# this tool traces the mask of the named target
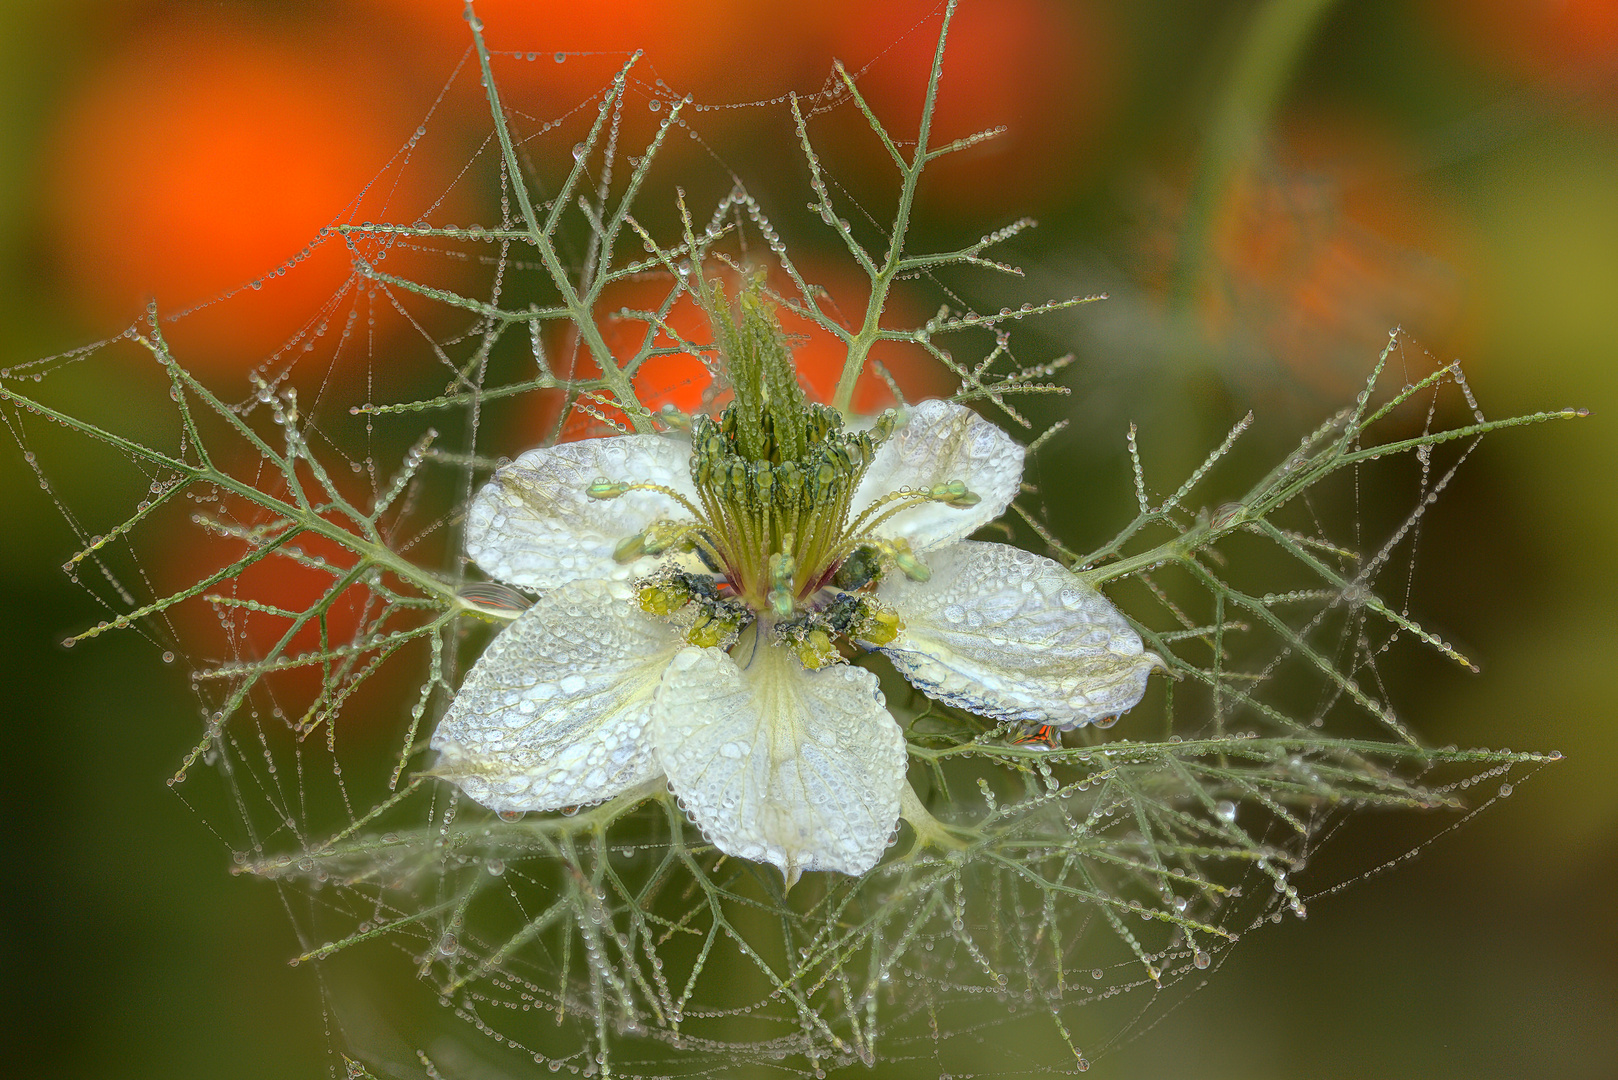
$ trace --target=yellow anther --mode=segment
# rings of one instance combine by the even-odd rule
[[[807,669],[816,670],[839,661],[841,656],[836,649],[829,634],[824,629],[814,628],[806,632],[800,640],[792,642],[791,646],[795,654]]]
[[[737,633],[748,619],[744,611],[725,604],[709,606],[704,601],[704,609],[699,612],[685,633],[685,640],[691,645],[707,648],[727,648],[736,641]]]
[[[643,611],[653,615],[667,616],[683,608],[692,598],[689,590],[683,586],[673,582],[643,585],[639,591],[639,602]]]
[[[860,620],[854,628],[854,636],[860,640],[876,646],[886,645],[896,639],[904,626],[897,613],[890,609],[865,601],[860,608]]]
[[[724,623],[706,614],[699,616],[686,633],[686,640],[691,645],[704,648],[718,647],[727,634],[727,628]]]

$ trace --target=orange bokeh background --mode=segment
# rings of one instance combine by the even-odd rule
[[[1561,750],[1567,756],[1488,812],[1426,847],[1454,818],[1377,814],[1343,830],[1315,867],[1352,887],[1311,900],[1309,921],[1249,934],[1205,990],[1133,1027],[1092,1058],[1112,1078],[1495,1080],[1618,1076],[1618,938],[1603,902],[1618,885],[1618,728],[1608,718],[1618,693],[1617,507],[1607,489],[1618,470],[1618,330],[1618,6],[1596,0],[1424,0],[1414,5],[1336,3],[1286,63],[1274,107],[1249,116],[1251,143],[1218,186],[1206,186],[1218,117],[1255,20],[1283,3],[1140,4],[1118,0],[964,0],[945,65],[934,142],[1004,123],[1007,134],[931,167],[912,216],[911,250],[953,251],[1027,213],[1042,223],[999,253],[1026,277],[966,271],[901,282],[884,324],[917,325],[945,303],[984,310],[1106,291],[1108,302],[1014,324],[1020,364],[1075,353],[1065,396],[1023,400],[1038,428],[1071,420],[1030,467],[1031,496],[1063,539],[1103,540],[1135,511],[1124,434],[1136,423],[1149,488],[1172,490],[1251,406],[1257,421],[1212,485],[1277,460],[1358,388],[1394,322],[1412,331],[1410,371],[1460,357],[1489,416],[1588,405],[1592,419],[1485,439],[1421,526],[1414,579],[1400,603],[1483,664],[1480,677],[1387,654],[1394,695],[1429,742]],[[176,357],[228,400],[253,402],[248,372],[281,375],[351,464],[393,462],[438,415],[350,416],[355,402],[433,398],[476,350],[473,313],[374,282],[355,263],[487,301],[498,247],[336,230],[366,222],[499,225],[503,192],[460,0],[76,0],[0,5],[0,309],[8,367],[122,332],[155,300]],[[129,511],[118,482],[41,423],[28,452],[0,456],[6,613],[14,842],[17,1061],[29,1076],[326,1076],[349,1041],[397,1042],[373,1017],[320,1008],[346,994],[390,1003],[420,988],[406,979],[354,992],[284,964],[312,944],[290,939],[282,893],[228,876],[231,850],[249,844],[161,784],[201,730],[183,665],[154,662],[174,641],[107,634],[63,652],[56,642],[108,616],[60,564]],[[513,132],[539,199],[551,197],[606,85],[637,47],[622,113],[620,156],[636,154],[681,94],[694,97],[636,207],[660,241],[676,235],[675,186],[700,218],[739,177],[785,235],[794,259],[854,323],[864,287],[838,238],[817,220],[784,94],[800,93],[838,210],[874,248],[894,203],[895,169],[854,108],[826,91],[836,56],[906,150],[943,6],[937,0],[779,5],[710,0],[579,3],[479,0]],[[135,344],[44,364],[41,388],[171,440],[161,374]],[[560,394],[493,402],[476,436],[446,428],[442,447],[493,461],[557,431]],[[197,540],[153,553],[118,586],[147,595],[231,561],[241,546],[183,524]],[[649,405],[700,405],[710,381],[700,360],[678,354],[648,362],[635,381]],[[302,608],[332,577],[272,559],[243,577],[235,595]],[[654,276],[613,287],[595,314],[614,355],[625,356],[645,327],[614,312],[656,305],[669,281]],[[1005,1027],[990,1024],[968,1060],[895,1062],[883,1076],[1006,1072]],[[824,400],[844,357],[827,336],[792,323],[806,387]],[[230,656],[216,613],[199,598],[172,613],[181,651]],[[898,349],[878,353],[910,399],[949,390],[932,360]],[[408,729],[410,701],[356,708],[351,732],[382,741]],[[452,561],[453,507],[432,505],[416,560]],[[491,386],[533,375],[520,332],[490,359]],[[527,303],[542,272],[514,245],[501,302]],[[248,653],[277,638],[284,621],[258,612],[239,621]],[[559,371],[589,375],[562,332],[540,341]],[[709,340],[702,315],[683,299],[669,321],[694,344]],[[289,702],[309,698],[313,669],[273,679]],[[887,387],[867,375],[854,407],[881,409]],[[346,601],[333,617],[339,638],[358,625]],[[597,422],[575,415],[560,434],[593,435]]]

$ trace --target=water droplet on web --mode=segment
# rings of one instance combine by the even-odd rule
[[[161,657],[162,662],[166,664],[170,664],[174,662],[175,658],[175,654],[171,651],[165,651]]]
[[[662,107],[662,102],[654,98],[648,102],[648,107],[649,111],[656,112],[660,111]]]
[[[1200,970],[1207,969],[1211,963],[1211,957],[1207,952],[1200,950],[1196,950],[1193,961],[1196,968]]]
[[[496,812],[501,821],[510,822],[515,822],[522,819],[524,812],[511,810],[502,810]]]
[[[572,149],[572,155],[575,161],[582,160],[585,152],[585,144],[581,142],[574,145]]]
[[[564,63],[566,59],[566,54],[562,52],[556,52],[554,55],[554,61],[559,64]],[[557,1067],[556,1063],[552,1064],[553,1071]]]

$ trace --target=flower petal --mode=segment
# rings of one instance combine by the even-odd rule
[[[931,580],[921,584],[893,574],[878,589],[878,596],[897,611],[905,626],[897,640],[880,648],[909,681],[931,697],[995,719],[1050,724],[1065,730],[1122,713],[1140,701],[1151,669],[1164,665],[1158,656],[1143,649],[1141,639],[1121,613],[1097,591],[1051,560],[1006,545],[965,541],[930,554]]]
[[[897,824],[906,763],[904,736],[887,709],[873,673],[844,664],[810,672],[781,647],[761,646],[745,670],[721,650],[688,648],[675,657],[657,694],[652,723],[658,758],[683,806],[710,840],[724,853],[780,866],[789,887],[805,869],[862,873],[878,863]]]
[[[852,498],[851,515],[856,515],[883,497],[902,488],[924,488],[959,480],[981,500],[973,507],[961,508],[930,501],[901,511],[872,530],[880,537],[908,540],[917,553],[959,540],[1001,515],[1019,488],[1025,453],[1004,431],[964,406],[940,400],[926,400],[909,409],[904,422],[879,449]]]
[[[497,636],[468,675],[433,736],[431,746],[441,755],[433,774],[456,783],[470,798],[492,809],[506,811],[542,810],[599,802],[660,775],[647,729],[654,691],[669,661],[683,644],[665,623],[644,615],[629,598],[627,586],[582,581],[549,592]]]
[[[467,514],[466,547],[469,556],[494,579],[532,589],[550,589],[574,580],[626,580],[648,572],[650,560],[621,565],[612,558],[616,544],[659,519],[686,520],[692,515],[675,499],[655,491],[631,491],[612,499],[594,500],[585,492],[597,480],[656,483],[695,501],[697,497],[689,476],[690,444],[679,439],[654,435],[628,435],[599,438],[530,450],[498,470],[473,499]]]

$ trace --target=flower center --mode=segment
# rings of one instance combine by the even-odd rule
[[[718,422],[702,419],[693,426],[692,478],[700,497],[706,547],[699,545],[734,588],[739,599],[753,610],[786,618],[814,591],[826,585],[837,568],[857,547],[848,529],[850,502],[863,472],[894,421],[887,413],[872,432],[844,433],[837,413],[816,405],[807,406],[809,436],[802,456],[783,460],[778,451],[760,460],[749,460],[738,451],[736,406],[727,409]]]
[[[667,552],[693,554],[696,559],[672,560],[639,585],[643,610],[679,621],[690,644],[728,648],[749,625],[761,637],[790,647],[809,669],[839,661],[842,638],[872,646],[890,643],[902,628],[898,617],[870,593],[891,567],[919,581],[930,573],[904,540],[877,536],[876,527],[910,506],[936,501],[965,508],[980,501],[959,480],[923,489],[900,489],[855,510],[852,502],[868,466],[899,420],[896,412],[883,413],[868,431],[846,431],[838,411],[806,401],[777,320],[756,291],[743,291],[736,316],[707,296],[717,343],[736,397],[717,420],[701,416],[692,422],[691,478],[697,494],[696,504],[663,486],[600,480],[588,490],[594,498],[611,498],[631,490],[657,490],[678,500],[694,519],[686,522],[659,521],[620,542],[614,556],[624,563]]]

